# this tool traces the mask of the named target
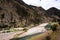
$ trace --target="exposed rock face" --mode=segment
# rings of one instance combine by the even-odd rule
[[[46,11],[46,10],[43,9],[42,7],[35,7],[35,6],[27,5],[27,4],[25,4],[22,0],[0,0],[0,25],[1,27],[0,28],[4,27],[5,28],[5,27],[27,27],[27,26],[31,26],[31,25],[37,25],[44,22],[52,22],[53,21],[55,16],[51,17],[54,14],[53,12],[54,12],[55,9],[53,9],[51,11],[53,11],[52,13],[50,13],[50,9]],[[60,17],[58,15],[56,15],[57,17]],[[58,10],[57,10],[58,11]],[[60,11],[59,11],[60,12]],[[52,15],[51,15],[52,14]]]

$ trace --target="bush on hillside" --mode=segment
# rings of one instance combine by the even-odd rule
[[[60,19],[57,20],[59,23],[60,26]]]
[[[26,28],[24,28],[23,31],[27,32],[28,29]]]
[[[59,26],[56,24],[52,25],[51,24],[51,28],[54,32],[57,28]]]
[[[60,21],[59,24],[60,26]]]

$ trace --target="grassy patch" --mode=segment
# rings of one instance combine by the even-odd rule
[[[58,25],[57,24],[53,24],[52,26],[51,24],[51,28],[53,31],[57,30]]]

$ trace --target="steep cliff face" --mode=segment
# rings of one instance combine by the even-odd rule
[[[30,5],[25,4],[22,0],[0,0],[0,28],[11,27],[26,27],[38,25],[41,23],[47,22],[51,22],[55,19],[53,17],[52,19],[50,13],[47,9],[47,11],[45,10],[41,7],[37,7]],[[49,12],[49,13],[48,14],[48,12]],[[49,17],[49,15],[50,15],[50,16]]]

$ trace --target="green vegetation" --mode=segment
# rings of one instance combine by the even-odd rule
[[[59,24],[60,26],[60,21]]]
[[[1,33],[6,33],[13,32],[9,30],[8,31],[4,31]]]
[[[25,28],[22,30],[26,32],[26,31],[29,29]]]
[[[60,26],[60,19],[57,20],[59,23]]]
[[[11,26],[3,24],[1,24],[0,27],[0,31],[4,30],[8,30],[11,29]]]
[[[22,31],[18,29],[10,29],[8,30],[3,30],[2,34],[3,33],[15,32]]]
[[[57,24],[53,24],[52,26],[51,24],[51,28],[54,32],[57,28],[59,26]]]

